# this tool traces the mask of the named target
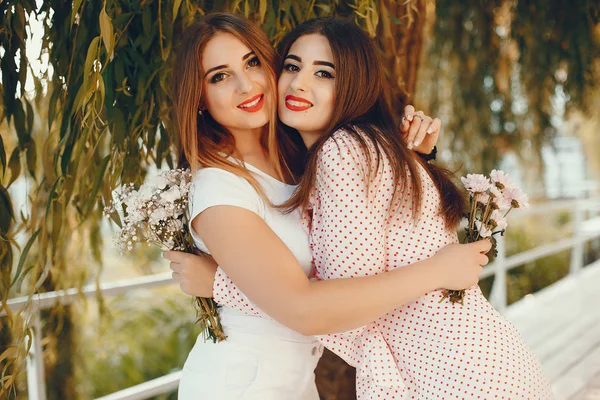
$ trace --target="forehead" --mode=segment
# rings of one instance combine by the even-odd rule
[[[325,36],[318,34],[308,34],[300,37],[293,43],[288,52],[288,54],[293,54],[300,57],[304,63],[305,62],[316,60],[333,62],[333,56],[329,42]]]
[[[241,63],[244,56],[251,51],[245,44],[231,33],[221,32],[217,32],[207,43],[201,56],[202,69],[205,71],[213,67],[221,65],[235,65]]]

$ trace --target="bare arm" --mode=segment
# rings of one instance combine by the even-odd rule
[[[465,264],[465,252],[457,247],[446,252],[443,257],[434,257],[416,264],[380,275],[362,278],[345,279],[311,282],[304,274],[292,253],[260,217],[249,211],[234,206],[216,206],[206,210],[194,219],[193,226],[217,262],[244,294],[269,315],[281,323],[302,334],[310,335],[348,330],[365,324],[403,304],[410,302],[424,293],[445,286],[444,281],[450,283],[447,274],[441,273],[445,268],[435,267],[443,263],[460,261]],[[470,274],[476,279],[470,279],[476,283],[478,272]],[[481,262],[472,258],[473,264]]]

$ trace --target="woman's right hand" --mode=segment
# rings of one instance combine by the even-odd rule
[[[475,286],[478,282],[483,266],[488,264],[489,260],[486,255],[490,250],[492,246],[490,240],[484,239],[476,242],[465,244],[451,244],[444,247],[433,256],[439,260],[435,264],[437,270],[436,274],[440,279],[440,288],[452,290],[461,290]]]
[[[198,256],[193,254],[176,251],[167,251],[163,253],[163,258],[170,260],[170,267],[173,271],[172,276],[175,281],[180,284],[180,289],[186,294],[199,297],[213,298],[213,287],[217,265],[214,259],[209,255],[204,255]]]

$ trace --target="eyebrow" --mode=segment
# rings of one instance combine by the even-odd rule
[[[214,71],[226,68],[230,67],[229,66],[228,64],[222,64],[224,65],[220,65],[213,67],[206,71],[204,78],[210,73]],[[244,55],[242,59],[243,61],[250,57],[250,56],[255,55],[255,52],[254,51],[250,51],[250,52]]]
[[[335,68],[334,64],[326,61],[318,61],[318,60],[313,62],[313,65],[319,65],[331,67],[332,69],[336,69]],[[287,59],[289,58],[294,60],[298,62],[302,62],[302,60],[301,58],[297,56],[292,54],[288,54],[285,59]]]

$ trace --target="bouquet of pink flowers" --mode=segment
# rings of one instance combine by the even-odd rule
[[[195,254],[199,253],[195,247],[189,231],[188,204],[188,198],[191,182],[191,173],[187,170],[177,169],[163,172],[143,184],[137,190],[132,183],[123,185],[113,193],[115,199],[103,212],[120,226],[121,230],[115,238],[115,245],[123,251],[131,251],[137,243],[144,242],[158,246],[163,250],[176,250]],[[205,338],[210,338],[215,342],[225,339],[216,304],[213,299],[196,297],[198,320],[201,324]]]
[[[529,197],[517,187],[506,173],[500,170],[492,170],[489,178],[481,174],[469,174],[461,180],[469,194],[469,209],[465,216],[465,243],[470,243],[487,237],[492,243],[492,255],[497,255],[495,234],[503,235],[508,225],[507,217],[512,209],[525,209],[529,207]],[[465,290],[445,290],[443,300],[447,298],[452,303],[459,303],[464,304],[464,298]]]

